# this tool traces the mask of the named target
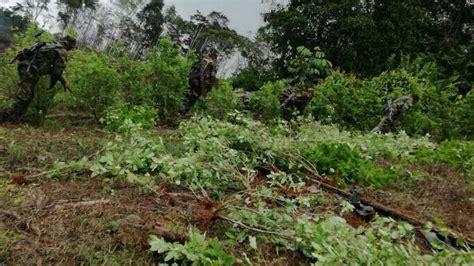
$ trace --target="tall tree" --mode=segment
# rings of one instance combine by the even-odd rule
[[[175,44],[183,48],[185,45],[189,45],[190,41],[190,37],[195,29],[195,25],[191,22],[183,19],[182,17],[178,15],[175,7],[171,6],[165,10],[164,15],[164,30],[163,35],[171,39]]]
[[[95,10],[98,6],[98,0],[57,0],[57,4],[59,9],[58,14],[58,20],[61,24],[61,28],[65,29],[69,27],[74,27],[81,13],[88,11]]]
[[[327,54],[330,61],[344,70],[366,75],[375,74],[385,69],[387,59],[393,54],[398,54],[402,52],[407,54],[426,53],[442,54],[449,49],[459,49],[464,45],[468,45],[472,37],[464,31],[465,25],[472,23],[472,12],[465,0],[408,0],[404,1],[388,0],[345,0],[290,0],[287,5],[280,5],[264,15],[266,25],[260,31],[272,45],[272,50],[281,56],[277,63],[281,73],[285,74],[285,63],[290,58],[295,57],[297,46],[304,46],[311,49],[317,46],[321,47]]]
[[[52,0],[23,0],[18,3],[17,4],[13,9],[16,12],[22,12],[24,16],[29,17],[34,21],[36,22],[38,18],[43,12],[48,10],[49,4]]]
[[[237,49],[241,49],[248,41],[248,39],[240,35],[234,30],[230,29],[228,25],[229,19],[222,13],[214,11],[206,15],[203,14],[199,11],[192,15],[190,20],[185,20],[178,15],[174,7],[171,7],[165,11],[165,30],[164,35],[171,38],[175,43],[181,46],[184,51],[186,51],[190,48],[197,50],[213,48],[223,55],[228,55],[232,53]]]
[[[161,35],[163,29],[164,17],[162,13],[162,10],[164,6],[163,0],[152,0],[139,12],[138,17],[140,25],[143,29],[144,37],[144,41],[147,46],[155,46],[157,42]]]
[[[13,11],[8,9],[0,8],[0,52],[1,52],[14,41],[12,29],[16,29],[19,32],[24,32],[28,26],[30,22],[27,17],[25,17]]]

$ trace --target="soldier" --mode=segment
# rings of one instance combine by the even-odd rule
[[[398,124],[399,124],[404,113],[406,113],[411,107],[417,103],[419,99],[417,95],[409,95],[400,97],[393,101],[389,100],[385,105],[384,112],[385,113],[383,118],[380,122],[371,132],[374,133],[386,133],[391,131],[396,128]]]
[[[293,112],[296,110],[301,114],[303,113],[306,106],[311,100],[313,96],[313,89],[302,90],[296,87],[289,87],[282,92],[280,96],[280,102],[283,113],[283,117],[287,120],[290,120]]]
[[[13,121],[25,114],[34,96],[34,89],[41,76],[46,75],[50,75],[50,85],[48,89],[52,90],[58,81],[60,81],[65,91],[70,91],[62,74],[67,62],[67,52],[75,47],[77,41],[70,36],[66,36],[57,41],[45,43],[39,43],[32,47],[25,49],[16,56],[15,60],[19,60],[17,68],[20,80],[16,94],[11,105],[0,111],[0,122],[7,121]]]
[[[217,68],[217,51],[212,51],[205,57],[200,59],[194,63],[189,74],[188,83],[189,81],[190,91],[188,101],[188,109],[192,107],[200,96],[206,96],[211,89],[218,84],[218,79],[216,78]]]

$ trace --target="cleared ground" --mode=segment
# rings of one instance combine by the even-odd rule
[[[156,262],[148,250],[148,239],[150,234],[162,236],[170,240],[181,241],[186,238],[187,227],[190,223],[212,236],[223,236],[226,227],[232,226],[218,214],[222,203],[198,196],[190,191],[186,191],[165,183],[159,184],[155,193],[143,193],[134,186],[124,182],[109,182],[99,177],[91,178],[88,172],[61,175],[50,177],[56,161],[69,161],[92,156],[113,136],[93,126],[70,127],[66,128],[51,126],[37,128],[23,124],[12,124],[0,126],[0,261],[9,264],[115,264],[139,264]],[[474,239],[474,193],[457,170],[441,165],[417,166],[430,173],[430,177],[402,189],[365,190],[365,196],[416,218],[432,221],[442,220],[448,227]],[[234,245],[226,248],[230,253],[239,254],[246,252],[261,264],[278,265],[298,265],[308,263],[301,254],[282,252],[276,256],[271,246],[261,246],[261,254],[256,254],[244,247]],[[320,190],[316,185],[308,186],[300,193],[311,194],[319,193],[324,202],[311,209],[314,213],[340,212],[340,197]],[[343,216],[353,227],[366,226],[369,222],[352,213]],[[165,137],[172,135],[173,130],[156,130]],[[264,182],[266,178],[263,174],[254,182]],[[421,239],[419,245],[428,252],[426,244]],[[286,196],[291,196],[292,191],[282,191]]]

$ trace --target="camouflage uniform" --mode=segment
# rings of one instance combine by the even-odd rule
[[[67,50],[72,49],[75,45],[75,40],[70,37],[66,37],[58,41],[47,43],[36,51],[32,57],[23,57],[18,64],[18,73],[20,80],[16,94],[11,105],[0,111],[0,122],[5,121],[14,120],[25,114],[34,96],[34,89],[41,76],[46,75],[50,75],[50,85],[49,89],[52,90],[57,82],[57,80],[61,82],[65,90],[68,88],[62,74],[67,62]]]
[[[283,113],[283,117],[287,120],[291,119],[292,114],[295,110],[302,114],[307,104],[311,101],[313,94],[312,89],[306,90],[302,90],[296,87],[289,87],[282,92],[279,99]]]
[[[400,97],[393,101],[389,100],[385,105],[384,112],[385,113],[383,118],[375,128],[370,131],[374,133],[377,132],[386,133],[391,131],[395,129],[398,123],[399,124],[403,114],[407,112],[414,104],[416,104],[418,97],[410,95],[408,96],[404,96]]]
[[[188,100],[188,108],[194,105],[197,100],[200,96],[206,96],[208,92],[213,88],[211,87],[217,86],[218,81],[216,77],[217,71],[217,65],[216,58],[207,57],[198,61],[194,63],[191,69],[188,82],[191,89]]]

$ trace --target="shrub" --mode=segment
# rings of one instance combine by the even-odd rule
[[[403,70],[398,70],[396,71],[385,72],[378,76],[374,78],[370,81],[377,90],[378,96],[381,97],[384,102],[389,99],[395,99],[402,96],[413,94],[422,95],[422,88],[417,79]]]
[[[206,112],[210,115],[217,118],[222,119],[226,117],[228,113],[234,112],[236,110],[241,110],[243,107],[243,103],[242,99],[235,94],[230,82],[226,81],[221,81],[218,87],[213,89],[208,95],[206,99]]]
[[[305,112],[325,124],[337,124],[346,128],[366,131],[372,129],[383,117],[385,103],[389,100],[394,100],[401,96],[412,95],[419,95],[419,102],[412,107],[402,116],[399,129],[406,131],[410,135],[421,135],[430,134],[440,138],[447,138],[464,134],[469,134],[470,125],[463,113],[469,113],[469,99],[456,103],[454,86],[450,83],[446,86],[437,86],[429,80],[415,77],[403,70],[397,70],[384,73],[370,80],[361,81],[352,76],[335,71],[316,88],[315,95],[306,108]],[[458,127],[460,123],[463,127]]]
[[[119,105],[108,109],[103,117],[100,121],[106,129],[113,132],[124,133],[127,129],[127,124],[134,124],[143,129],[150,129],[154,127],[156,123],[156,110],[150,107],[142,106]]]
[[[464,171],[469,179],[474,178],[474,143],[470,142],[466,142],[457,140],[447,140],[440,143],[436,149],[420,148],[415,154],[415,160],[426,163],[431,164],[443,163],[457,168]]]
[[[380,118],[383,108],[382,100],[378,97],[374,87],[365,86],[353,76],[334,71],[331,75],[326,78],[321,84],[317,86],[313,98],[306,108],[305,112],[313,115],[318,120],[326,124],[335,123],[348,128],[353,128],[363,130],[368,130],[375,126]]]
[[[234,256],[228,254],[222,249],[218,239],[214,238],[210,239],[206,239],[206,237],[195,230],[191,229],[189,233],[189,240],[183,244],[177,243],[170,243],[153,235],[151,236],[149,242],[150,246],[150,251],[156,252],[165,256],[163,260],[165,262],[171,262],[178,263],[182,265],[233,265],[236,261]]]
[[[168,39],[162,39],[157,47],[148,54],[148,59],[147,63],[152,71],[149,78],[150,90],[150,94],[153,104],[158,111],[158,118],[162,121],[169,122],[174,121],[176,116],[178,116],[183,107],[186,102],[187,96],[189,92],[188,85],[188,74],[193,61],[193,57],[183,57],[180,53],[180,49],[173,46],[172,42]]]
[[[97,158],[95,163],[91,166],[92,176],[103,175],[101,176],[111,177],[134,178],[136,174],[146,174],[157,167],[156,162],[159,156],[163,151],[164,148],[161,140],[155,141],[134,134],[134,135],[128,138],[124,138],[119,136],[112,142],[106,144],[104,153]]]
[[[104,54],[92,51],[87,51],[79,50],[72,53],[71,59],[66,70],[66,77],[69,82],[72,92],[72,99],[70,99],[69,106],[78,108],[84,110],[93,114],[97,120],[103,115],[105,110],[119,100],[120,77],[113,65],[110,57]]]
[[[372,161],[362,158],[358,150],[351,148],[348,144],[332,143],[322,143],[314,146],[308,146],[301,150],[302,155],[310,162],[315,165],[319,172],[323,174],[343,177],[347,182],[357,182],[380,187],[392,183],[396,177],[394,170],[384,170],[380,168]]]
[[[114,62],[121,79],[121,92],[126,103],[135,106],[135,105],[146,106],[155,106],[153,95],[152,77],[156,74],[150,62],[146,60],[132,58],[128,52],[128,48],[123,41],[119,40],[120,41],[113,42],[108,49],[109,54],[115,59]]]
[[[254,93],[250,99],[249,107],[254,113],[257,118],[268,121],[274,120],[281,117],[282,112],[279,97],[281,93],[287,85],[286,81],[280,80],[279,81],[266,83],[265,85],[261,87],[258,91]]]
[[[474,90],[467,94],[465,98],[459,101],[455,106],[455,114],[454,123],[457,125],[456,130],[456,134],[452,134],[455,136],[461,136],[470,139],[474,138],[474,125],[473,121],[474,115]]]
[[[296,56],[289,61],[287,65],[289,71],[294,77],[292,81],[303,85],[305,84],[309,86],[314,85],[318,80],[322,76],[326,76],[332,67],[331,62],[325,59],[325,54],[317,46],[314,50],[314,52],[304,46],[300,46],[296,48],[297,52]]]
[[[246,91],[256,91],[260,88],[266,83],[274,79],[275,73],[271,69],[269,70],[262,66],[249,65],[238,72],[232,79],[232,85],[236,88],[242,88]]]

